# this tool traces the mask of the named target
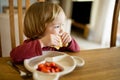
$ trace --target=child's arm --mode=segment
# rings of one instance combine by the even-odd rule
[[[71,51],[75,52],[80,51],[80,48],[76,41],[73,39],[72,40],[69,44],[67,48],[70,52]]]
[[[71,36],[71,35],[65,32],[62,32],[61,39],[62,37],[63,46],[65,46],[61,48],[60,51],[70,51],[75,52],[80,51],[79,45],[77,43]],[[65,45],[68,44],[67,46]]]
[[[76,52],[80,51],[80,48],[76,41],[72,38],[71,42],[69,43],[67,47],[64,47],[60,48],[59,52],[60,51],[67,51]]]
[[[37,56],[42,54],[42,51],[40,43],[38,40],[25,40],[27,41],[23,41],[25,42],[21,45],[15,48],[11,51],[10,55],[14,62],[19,63],[19,62],[23,62],[24,59],[27,59],[32,57]]]

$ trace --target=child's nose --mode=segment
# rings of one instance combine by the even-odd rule
[[[63,30],[63,26],[61,24],[60,29],[61,30]]]
[[[63,28],[61,28],[59,32],[61,35],[63,32]]]

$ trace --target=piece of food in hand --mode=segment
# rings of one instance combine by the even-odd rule
[[[67,47],[68,45],[68,43],[64,45],[63,44],[62,40],[60,38],[59,45],[60,46],[54,46],[54,49],[55,47],[58,51],[61,47]]]
[[[57,49],[57,50],[61,47],[63,47],[62,42],[62,40],[60,38],[59,45],[60,46],[55,46],[53,47]]]
[[[40,71],[47,73],[51,73],[60,72],[63,70],[54,62],[47,62],[39,64],[37,70]]]
[[[68,46],[68,43],[62,46],[66,47]]]

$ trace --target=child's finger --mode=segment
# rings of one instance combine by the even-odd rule
[[[52,45],[57,46],[55,45],[59,45],[60,39],[60,37],[56,35],[52,35]]]
[[[59,45],[59,41],[54,39],[53,39],[51,43],[51,46],[55,46]]]
[[[66,37],[67,33],[65,31],[61,36],[62,40]]]
[[[68,34],[67,33],[63,33],[65,34],[62,36],[62,40],[64,44],[65,43],[67,38],[68,38]]]
[[[63,39],[63,43],[67,43],[68,38],[67,34]]]
[[[68,34],[67,34],[65,39],[64,40],[63,44],[65,45],[66,44],[70,42],[71,40],[71,36]]]
[[[56,35],[51,35],[52,42],[53,41],[55,40],[58,41],[60,40],[60,37]]]
[[[70,39],[68,36],[63,43],[63,45],[67,45],[65,44],[69,43]]]

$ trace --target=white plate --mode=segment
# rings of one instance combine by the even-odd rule
[[[76,63],[77,68],[78,67],[80,67],[84,66],[85,62],[81,57],[76,56],[72,56]]]
[[[84,65],[84,61],[83,59],[79,57],[73,56],[68,55],[62,52],[52,51],[43,51],[43,54],[45,54],[41,56],[37,56],[29,59],[24,60],[24,65],[27,70],[31,72],[33,72],[33,76],[34,80],[58,80],[60,76],[67,74],[71,72],[75,69],[76,66],[79,66],[80,67]],[[61,72],[51,73],[46,73],[39,71],[36,70],[38,65],[38,64],[42,63],[46,62],[44,61],[54,62],[59,65],[62,69],[62,70]]]

